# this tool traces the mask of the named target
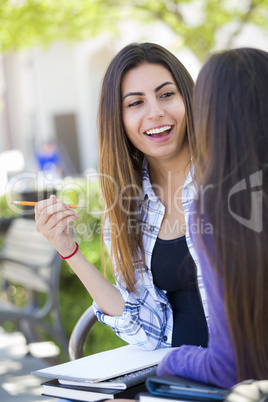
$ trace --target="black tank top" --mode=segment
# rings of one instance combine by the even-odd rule
[[[154,284],[160,289],[165,290],[173,311],[173,323],[172,346],[177,347],[186,344],[207,347],[208,339],[208,329],[197,285],[196,272],[195,264],[189,252],[185,236],[179,238],[170,240],[157,239],[153,252],[151,265]]]

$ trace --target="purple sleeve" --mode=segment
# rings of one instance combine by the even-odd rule
[[[205,288],[207,294],[210,329],[208,347],[204,348],[193,346],[184,345],[168,353],[160,363],[157,370],[157,375],[161,376],[170,375],[177,375],[215,385],[225,388],[229,388],[238,382],[235,353],[227,319],[224,303],[223,296],[222,282],[218,274],[216,274],[208,258],[204,252],[198,248],[198,235],[191,233],[192,241],[198,255],[204,282]]]

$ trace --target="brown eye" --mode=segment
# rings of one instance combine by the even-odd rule
[[[172,96],[175,95],[175,92],[171,91],[167,92],[165,92],[162,96],[161,94],[161,98],[167,98]]]
[[[137,106],[143,103],[143,101],[139,100],[140,101],[136,101],[128,105],[129,108]]]

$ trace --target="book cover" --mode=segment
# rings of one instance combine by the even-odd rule
[[[176,399],[180,398],[188,400],[192,400],[196,399],[200,401],[223,401],[227,394],[228,390],[196,381],[178,376],[169,376],[165,377],[153,376],[146,379],[146,386],[150,394],[154,396],[161,396]]]
[[[71,381],[76,381],[92,383],[104,381],[113,378],[145,368],[147,368],[158,364],[162,359],[172,348],[162,348],[151,351],[145,351],[131,345],[127,345],[125,346],[88,356],[82,358],[57,365],[52,366],[32,372],[34,375],[51,379],[59,379]]]
[[[119,390],[109,389],[92,388],[90,389],[86,387],[79,387],[64,385],[60,384],[57,379],[52,380],[48,381],[42,383],[43,389],[43,395],[48,396],[59,398],[64,398],[79,401],[96,401],[106,399],[114,399],[114,395],[120,392]]]
[[[145,382],[146,379],[151,376],[156,375],[156,371],[157,365],[143,369],[139,370],[114,378],[105,381],[89,383],[89,382],[72,381],[61,379],[59,379],[59,383],[65,385],[81,386],[89,388],[95,387],[96,388],[108,388],[113,389],[124,390],[128,388]]]

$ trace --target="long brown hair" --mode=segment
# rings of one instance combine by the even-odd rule
[[[214,266],[223,279],[224,297],[228,319],[236,353],[239,381],[248,378],[263,379],[268,377],[268,198],[268,172],[268,52],[251,48],[241,48],[213,54],[203,67],[197,79],[194,96],[194,116],[195,134],[193,148],[193,155],[195,167],[195,177],[200,189],[196,204],[199,214],[205,214],[205,218],[213,225],[213,239],[216,250],[211,251],[211,244],[205,234],[201,235],[201,241]],[[216,252],[217,260],[213,259],[212,253]]]
[[[99,162],[100,182],[106,209],[104,220],[108,217],[112,233],[111,240],[111,253],[112,261],[118,272],[124,286],[131,291],[135,291],[135,268],[137,267],[141,270],[144,263],[144,253],[142,239],[141,227],[137,213],[137,200],[142,200],[142,166],[143,154],[131,144],[125,132],[122,117],[122,101],[121,86],[123,78],[128,71],[144,63],[160,64],[170,71],[185,102],[186,114],[185,118],[186,124],[185,135],[187,139],[193,132],[192,100],[193,92],[193,81],[189,73],[179,60],[165,48],[153,43],[133,43],[122,49],[114,58],[109,65],[103,80],[100,99],[98,118],[99,146]],[[123,191],[123,196],[119,198],[119,191]],[[131,218],[131,224],[128,223]]]

